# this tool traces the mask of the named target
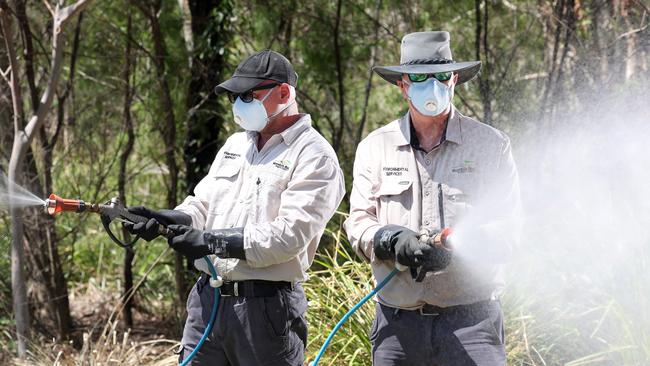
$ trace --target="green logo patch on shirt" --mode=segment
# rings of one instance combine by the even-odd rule
[[[452,167],[452,172],[459,174],[473,173],[476,170],[474,161],[470,160],[464,160],[462,166]]]
[[[274,161],[273,164],[275,167],[285,171],[287,171],[290,169],[291,163],[289,160],[281,160],[279,161]]]

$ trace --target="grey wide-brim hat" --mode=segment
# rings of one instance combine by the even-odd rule
[[[481,65],[480,61],[459,62],[453,61],[450,46],[450,36],[448,32],[444,31],[427,31],[408,34],[402,38],[401,45],[401,57],[399,66],[376,66],[372,69],[384,79],[394,84],[402,78],[402,74],[414,73],[415,74],[426,74],[452,71],[459,74],[459,79],[457,84],[461,84],[474,78],[480,69]]]

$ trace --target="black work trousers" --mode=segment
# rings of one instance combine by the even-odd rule
[[[210,335],[189,365],[236,366],[266,365],[271,366],[303,366],[307,335],[307,325],[304,317],[307,306],[305,294],[299,283],[292,288],[279,289],[276,295],[264,297],[250,297],[236,296],[220,297],[217,318]],[[182,347],[179,360],[183,360],[193,351],[208,324],[213,303],[215,289],[210,286],[207,275],[203,275],[194,286],[188,298],[187,307],[188,317],[185,324],[182,341]]]
[[[423,315],[418,311],[402,310],[378,304],[376,306],[376,316],[371,333],[373,366],[393,366],[402,365],[407,366],[501,366],[506,364],[503,318],[500,302],[488,300],[479,303],[454,307],[447,311],[442,311],[437,315]]]

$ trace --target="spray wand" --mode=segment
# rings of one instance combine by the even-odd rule
[[[55,215],[61,212],[69,212],[82,213],[87,212],[99,214],[103,225],[107,233],[112,240],[121,247],[128,248],[132,247],[140,237],[136,236],[131,242],[125,243],[118,239],[110,229],[110,223],[114,221],[135,223],[146,222],[150,219],[146,217],[130,213],[117,197],[112,198],[111,200],[104,204],[87,203],[80,199],[64,199],[52,193],[45,201],[43,205],[45,212],[51,215]],[[220,295],[220,291],[218,289],[214,291],[213,307],[211,311],[210,318],[203,335],[192,351],[180,364],[180,366],[185,366],[194,358],[212,330],[217,313]],[[203,257],[211,273],[212,278],[217,279],[219,277],[213,264],[209,257]],[[175,234],[164,225],[159,225],[159,234],[169,238]]]
[[[137,235],[131,242],[125,243],[118,239],[114,234],[110,228],[110,223],[115,221],[135,223],[146,222],[150,219],[142,216],[130,213],[117,197],[112,198],[111,200],[104,204],[87,203],[80,199],[68,199],[62,198],[52,193],[43,205],[45,212],[51,215],[55,215],[61,212],[69,212],[82,213],[87,212],[99,214],[103,225],[110,238],[118,245],[125,248],[132,247],[139,238]],[[159,234],[166,237],[173,236],[173,233],[163,225],[159,225]]]

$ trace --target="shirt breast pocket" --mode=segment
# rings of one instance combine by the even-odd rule
[[[281,203],[281,196],[283,191],[287,188],[289,177],[283,172],[274,167],[272,168],[263,168],[258,171],[256,183],[256,189],[253,208],[255,207],[256,222],[265,222],[274,220],[278,216]]]
[[[461,189],[442,184],[443,196],[443,201],[446,226],[452,226],[456,224],[460,218],[462,218],[467,212],[471,206],[468,201],[468,195],[464,193]]]
[[[390,224],[395,224],[408,227],[410,219],[410,212],[413,202],[412,181],[389,181],[381,182],[375,194],[377,207],[376,208],[379,223],[383,225]]]
[[[236,185],[241,166],[232,164],[226,164],[219,167],[212,175],[214,180],[212,188],[210,192],[210,204],[208,212],[208,219],[206,223],[206,228],[210,229],[216,226],[225,227],[223,223],[218,223],[214,222],[217,216],[222,215],[232,208],[234,202],[238,197],[238,191]]]

